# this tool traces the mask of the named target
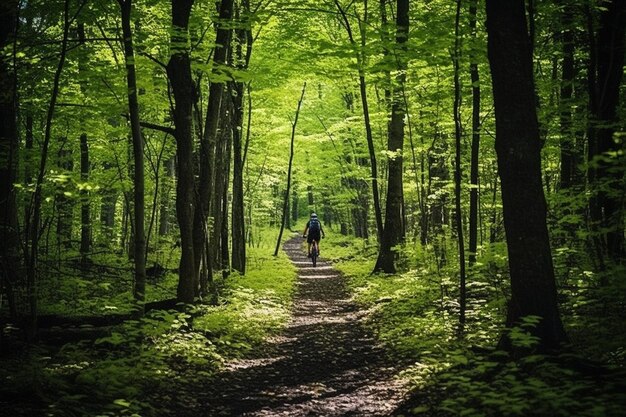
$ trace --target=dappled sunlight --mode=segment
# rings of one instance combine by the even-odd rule
[[[315,267],[312,266],[299,268],[302,274],[306,276],[309,273],[317,271],[328,271],[332,270],[332,266],[328,265],[323,265],[321,266],[319,265]]]
[[[242,359],[236,360],[229,362],[224,366],[227,371],[233,371],[252,368],[253,367],[267,366],[285,358],[281,356],[275,357],[262,358],[248,359]]]
[[[310,262],[298,269],[299,277],[291,318],[282,334],[270,337],[259,351],[258,357],[235,360],[228,364],[219,378],[223,381],[216,389],[210,409],[205,410],[208,416],[214,414],[260,416],[339,416],[351,414],[373,416],[386,416],[401,403],[406,392],[405,381],[398,377],[399,370],[389,364],[381,347],[362,325],[363,314],[352,301],[342,276],[327,262],[317,268],[310,267]],[[292,245],[293,240],[285,245],[285,249],[292,259],[302,256],[300,245]]]
[[[308,275],[304,276],[303,274],[302,278],[303,280],[320,279],[332,279],[336,278],[336,276],[331,274],[326,275],[322,274],[317,274],[315,275]]]

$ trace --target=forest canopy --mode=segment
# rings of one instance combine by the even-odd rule
[[[453,0],[289,0],[3,0],[0,7],[0,361],[4,363],[1,408],[33,416],[45,409],[53,415],[174,415],[144,393],[152,385],[163,387],[168,376],[219,385],[218,370],[231,359],[244,357],[284,329],[297,305],[299,265],[282,247],[300,234],[311,213],[317,213],[326,233],[320,254],[345,276],[351,299],[365,311],[365,325],[409,378],[412,395],[397,412],[430,415],[617,415],[624,404],[626,336],[625,156],[624,56],[626,52],[626,2],[617,0]],[[132,377],[134,360],[143,371],[131,384],[118,383]],[[73,396],[99,392],[89,401]],[[499,403],[502,392],[514,400]]]

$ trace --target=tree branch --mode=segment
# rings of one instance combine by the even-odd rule
[[[171,127],[167,126],[159,125],[148,122],[145,122],[141,121],[140,124],[142,127],[154,130],[160,131],[167,134],[174,135],[175,129]],[[120,115],[128,120],[129,120],[129,115],[124,113]]]

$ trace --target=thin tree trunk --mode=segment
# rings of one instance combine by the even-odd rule
[[[68,191],[69,183],[64,183],[58,189],[54,200],[57,210],[57,220],[56,231],[57,243],[59,247],[63,246],[66,250],[72,248],[74,201],[72,198],[66,196],[64,192]],[[66,137],[60,138],[61,146],[58,152],[58,167],[67,175],[72,175],[74,168],[74,161],[73,150]]]
[[[292,172],[292,168],[294,152],[294,147],[296,128],[302,103],[306,88],[306,81],[303,85],[301,96],[298,102],[294,120],[292,124],[292,128],[290,146],[290,153],[287,177],[287,187],[284,195],[282,215],[279,234],[273,256],[278,256],[278,254],[286,221],[288,201],[289,201]]]
[[[532,58],[523,0],[487,0],[488,53],[492,76],[496,123],[496,149],[501,188],[511,281],[511,295],[506,322],[508,327],[519,325],[526,317],[533,316],[539,318],[537,325],[528,330],[539,339],[539,350],[557,349],[566,339],[557,304],[556,286],[546,219],[546,203],[543,191],[541,175],[541,143],[535,103]],[[500,341],[500,347],[509,350],[517,350],[510,339],[505,334]]]
[[[462,179],[461,156],[461,141],[462,137],[461,114],[461,89],[459,77],[460,69],[460,35],[459,31],[461,8],[461,0],[457,0],[455,23],[454,71],[454,105],[453,114],[455,126],[455,172],[454,176],[455,182],[455,222],[457,231],[459,258],[460,290],[459,316],[460,332],[463,333],[466,319],[466,281],[464,237],[461,194]]]
[[[477,255],[479,205],[479,187],[478,183],[479,169],[480,135],[481,124],[480,121],[480,107],[481,99],[480,80],[476,53],[470,52],[470,77],[472,85],[472,131],[470,173],[470,196],[469,219],[469,266],[470,268],[475,264]],[[472,42],[472,52],[476,40],[477,6],[478,0],[471,0],[469,9],[470,19],[470,34]]]
[[[140,124],[139,106],[138,102],[133,37],[131,26],[132,0],[118,0],[120,5],[122,18],[122,28],[124,40],[124,51],[128,94],[129,118],[131,126],[133,157],[133,181],[134,185],[133,196],[134,211],[133,244],[133,257],[135,269],[135,280],[133,294],[137,303],[137,315],[143,315],[145,299],[146,271],[146,244],[144,224],[145,220],[145,181],[143,151],[144,145]]]
[[[246,250],[244,215],[243,176],[243,163],[242,150],[241,131],[242,111],[243,113],[241,98],[243,94],[243,83],[237,83],[242,88],[236,88],[236,93],[239,98],[236,97],[234,101],[233,122],[233,191],[232,214],[232,267],[241,274],[245,274],[246,256]]]
[[[378,181],[378,171],[376,153],[373,138],[367,94],[367,88],[365,76],[364,61],[363,53],[359,51],[356,41],[354,38],[350,23],[346,14],[339,2],[335,0],[335,3],[342,17],[350,42],[355,50],[359,71],[359,84],[361,101],[364,119],[364,123],[370,161],[372,189],[378,241],[381,242],[383,227],[382,213],[380,201]],[[364,45],[366,40],[364,31],[362,29],[361,36],[361,44]]]
[[[84,261],[90,251],[91,241],[91,226],[90,203],[89,191],[83,189],[82,193],[81,212],[81,235],[80,252]],[[89,148],[86,132],[80,135],[81,159],[81,181],[85,182],[89,181]]]
[[[406,55],[409,32],[409,0],[397,0],[396,29],[396,59],[398,63],[396,82],[394,87],[388,138],[388,151],[395,154],[388,162],[388,181],[385,216],[385,221],[379,253],[374,272],[395,273],[396,269],[394,264],[396,255],[393,248],[404,239],[403,202],[403,160],[404,136],[404,121],[406,110],[403,94],[403,89],[406,78]]]
[[[226,278],[230,273],[229,246],[228,210],[229,204],[229,200],[228,195],[229,191],[232,141],[232,134],[229,132],[226,137],[226,142],[224,148],[224,180],[222,184],[222,198],[221,202],[222,220],[220,229],[221,233],[220,240],[222,277]]]
[[[30,242],[30,246],[26,248],[26,253],[27,295],[29,302],[29,311],[30,319],[28,331],[28,338],[32,340],[36,336],[38,308],[37,301],[37,281],[36,277],[38,264],[42,195],[42,186],[45,175],[53,120],[60,88],[60,78],[65,64],[70,24],[69,7],[69,0],[65,0],[63,16],[63,34],[59,62],[54,77],[52,91],[47,113],[44,136],[38,172],[26,229],[26,235]]]
[[[175,181],[175,158],[172,157],[165,162],[165,182],[161,188],[161,193],[159,215],[159,230],[158,234],[162,237],[167,235],[169,233],[170,197],[170,190]]]
[[[575,176],[575,172],[577,164],[574,137],[572,130],[572,108],[574,73],[574,51],[573,14],[572,5],[564,1],[564,8],[561,16],[562,34],[562,51],[563,55],[562,68],[562,74],[560,86],[560,101],[559,105],[561,137],[560,172],[560,189],[563,190],[569,189]]]
[[[80,243],[81,263],[87,262],[87,256],[90,251],[91,243],[91,227],[90,204],[90,193],[88,189],[81,190],[81,238]],[[84,130],[80,137],[80,163],[81,181],[86,184],[89,180],[90,169],[89,162],[89,147],[87,134]],[[85,67],[87,63],[87,54],[81,54],[78,64],[79,80],[79,84],[81,93],[85,98],[88,93],[84,80]],[[78,36],[82,51],[84,51],[86,42],[85,27],[84,22],[79,22],[78,27]],[[80,124],[84,124],[83,117]]]
[[[233,191],[232,214],[232,267],[241,274],[245,274],[246,262],[246,244],[243,179],[244,159],[244,145],[242,140],[243,124],[243,114],[244,82],[238,81],[232,83],[233,87],[231,93],[233,108],[232,128],[233,142]],[[249,28],[244,29],[238,29],[234,32],[237,34],[236,67],[240,69],[247,69],[250,60],[252,48],[252,36]],[[249,1],[243,0],[244,13],[250,13]],[[240,20],[240,14],[238,9],[236,18]],[[244,44],[247,48],[244,56],[243,49]],[[287,223],[290,217],[286,217]]]

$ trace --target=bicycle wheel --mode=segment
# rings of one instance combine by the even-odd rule
[[[314,243],[311,254],[312,262],[313,266],[316,267],[317,260],[318,254],[319,253],[318,250],[317,243]]]

